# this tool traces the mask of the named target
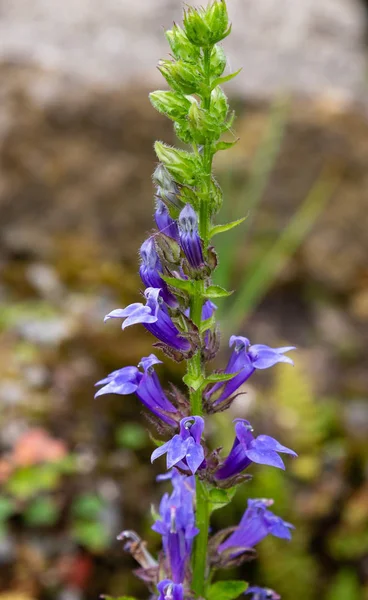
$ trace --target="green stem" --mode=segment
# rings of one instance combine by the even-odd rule
[[[204,596],[206,586],[207,554],[208,538],[210,514],[208,496],[207,490],[205,484],[196,477],[196,522],[199,532],[195,539],[195,545],[193,565],[193,569],[192,588],[197,596]]]
[[[208,496],[206,485],[196,476],[196,522],[199,532],[195,539],[193,558],[193,569],[192,588],[197,597],[204,597],[206,585],[208,550],[208,539],[210,512]],[[199,219],[199,231],[206,250],[209,240],[210,217],[209,210],[210,202],[213,154],[211,141],[206,141],[203,148],[203,183]],[[209,111],[211,104],[211,68],[210,59],[212,51],[212,47],[204,49],[203,60],[205,79],[205,92],[203,96],[203,108]],[[197,294],[192,298],[191,313],[191,319],[200,328],[204,286],[203,281],[197,281]],[[188,368],[193,369],[192,374],[196,376],[205,376],[205,369],[201,362],[201,351],[198,351],[194,357],[188,362]],[[191,393],[191,409],[193,415],[202,415],[202,393],[201,389]]]

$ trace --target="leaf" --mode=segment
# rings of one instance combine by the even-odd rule
[[[247,216],[242,218],[223,225],[217,225],[213,227],[210,231],[210,237],[212,237],[220,233],[222,233],[230,230],[234,228],[239,225],[246,220]]]
[[[242,68],[241,68],[237,70],[237,71],[226,76],[220,77],[216,79],[212,82],[211,89],[212,90],[217,86],[225,83],[228,82],[233,79],[241,72]]]
[[[247,589],[248,585],[245,581],[238,581],[232,580],[234,581],[220,581],[215,583],[210,587],[208,591],[206,600],[234,600]]]
[[[41,497],[35,499],[27,508],[24,513],[24,518],[27,524],[31,526],[50,526],[55,524],[59,515],[59,508],[56,502],[50,498],[46,497]]]
[[[231,142],[221,141],[215,144],[214,150],[215,152],[229,149],[236,145],[236,144],[239,140],[239,138],[238,137],[235,141]]]
[[[233,498],[236,492],[236,486],[231,488],[227,489],[212,488],[209,492],[209,498],[211,505],[212,511],[219,509],[229,504]]]
[[[130,422],[122,425],[117,429],[116,434],[116,441],[119,446],[129,448],[133,450],[139,450],[145,447],[147,443],[147,434],[145,430],[142,426],[137,423]]]
[[[161,278],[169,285],[178,289],[188,292],[190,294],[194,294],[195,290],[193,283],[191,280],[185,280],[178,278],[161,275]]]
[[[213,286],[209,286],[205,291],[205,294],[204,294],[206,298],[214,298],[212,299],[230,296],[233,292],[234,291],[230,291],[230,292],[226,290],[220,286],[216,285],[211,285]]]
[[[234,373],[213,373],[206,377],[206,383],[210,383],[223,382],[229,381],[235,377],[237,375],[238,375],[239,371],[238,371]]]
[[[189,387],[196,391],[204,384],[205,380],[202,374],[201,376],[200,376],[196,378],[188,373],[183,378],[184,383]]]
[[[216,323],[216,319],[214,315],[209,318],[201,322],[200,329],[200,333],[203,333],[209,329]]]
[[[104,502],[100,497],[95,494],[83,494],[77,498],[74,502],[72,506],[72,514],[76,517],[85,520],[93,520],[99,517],[100,513],[104,506]]]

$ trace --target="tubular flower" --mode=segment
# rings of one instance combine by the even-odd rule
[[[162,342],[175,349],[184,352],[190,351],[191,346],[189,341],[182,337],[179,331],[172,321],[164,304],[161,296],[162,292],[161,288],[154,288],[150,287],[145,290],[144,294],[147,300],[146,305],[139,303],[134,303],[123,309],[117,309],[110,312],[104,319],[106,321],[112,318],[120,318],[125,319],[122,325],[122,329],[135,324],[143,324],[148,331],[149,331]]]
[[[267,507],[273,504],[273,500],[255,499],[249,499],[248,506],[236,530],[222,543],[218,547],[218,552],[221,553],[228,550],[232,558],[243,553],[245,549],[252,548],[270,534],[280,538],[290,540],[291,536],[290,529],[295,528],[290,523],[283,521],[283,519],[275,515]]]
[[[281,600],[281,596],[274,591],[270,589],[266,588],[262,588],[258,586],[252,586],[246,590],[245,595],[252,594],[252,597],[248,600]]]
[[[172,439],[156,449],[151,456],[151,463],[165,453],[167,456],[167,468],[170,469],[174,466],[180,466],[181,461],[186,469],[187,466],[194,475],[204,460],[204,451],[201,442],[201,438],[204,428],[204,422],[203,417],[195,416],[183,418],[180,422],[180,433],[175,435]]]
[[[139,273],[143,283],[146,287],[159,288],[161,289],[161,294],[164,301],[170,306],[174,307],[178,305],[176,298],[169,291],[165,282],[161,277],[163,271],[162,266],[155,247],[153,236],[144,241],[140,249],[141,263]]]
[[[195,519],[193,505],[193,498],[194,490],[187,483],[188,478],[177,473],[173,477],[173,482],[174,490],[171,495],[165,494],[161,501],[159,511],[160,517],[151,528],[162,536],[164,552],[169,568],[171,574],[171,578],[174,583],[183,583],[185,576],[186,568],[191,554],[193,539],[197,534],[198,530],[195,526]]]
[[[251,464],[252,462],[276,467],[284,470],[285,466],[281,458],[278,453],[284,453],[296,457],[297,455],[294,451],[282,445],[275,439],[267,435],[260,435],[255,438],[252,433],[253,429],[248,421],[244,419],[235,419],[235,432],[236,434],[232,449],[222,465],[215,474],[216,478],[222,480],[239,474]]]
[[[252,345],[247,338],[240,336],[231,336],[229,346],[234,347],[226,368],[224,373],[237,373],[236,376],[225,384],[217,383],[206,393],[206,398],[213,401],[214,405],[226,400],[234,394],[245,381],[247,381],[256,369],[266,369],[280,362],[287,363],[293,365],[293,360],[283,354],[295,349],[295,347],[270,348],[269,346],[260,344]]]
[[[203,265],[204,261],[202,249],[202,243],[198,233],[198,217],[190,204],[187,204],[180,213],[178,221],[180,244],[183,251],[191,267],[198,269]]]
[[[174,219],[172,219],[166,206],[162,200],[158,197],[156,197],[156,208],[154,216],[156,224],[160,232],[161,232],[178,241],[179,237],[178,225]]]
[[[157,585],[159,593],[158,600],[184,600],[184,589],[182,584],[174,584],[170,579],[166,579],[162,581]]]
[[[143,368],[143,372],[136,367],[132,366],[128,366],[110,373],[107,377],[95,383],[103,386],[95,395],[95,397],[110,393],[113,394],[126,395],[135,393],[144,406],[164,422],[171,426],[176,426],[177,423],[174,417],[178,411],[172,403],[167,398],[160,384],[158,377],[153,368],[155,364],[163,363],[153,353],[148,357],[144,357],[138,365]]]

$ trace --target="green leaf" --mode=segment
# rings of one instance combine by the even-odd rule
[[[212,82],[211,88],[212,90],[219,85],[221,85],[233,79],[241,72],[242,68],[241,68],[235,72],[230,74],[226,76],[220,77],[216,79]]]
[[[118,428],[116,432],[116,441],[119,446],[129,448],[133,450],[139,450],[145,447],[147,443],[147,434],[145,430],[142,426],[137,423],[125,423]]]
[[[213,285],[208,287],[205,291],[205,297],[213,299],[218,298],[230,296],[233,292],[234,291],[230,291],[230,292],[226,290],[220,286],[216,285]]]
[[[214,147],[214,151],[217,152],[217,151],[226,150],[231,148],[236,145],[239,140],[239,138],[232,142],[221,141],[216,143]]]
[[[189,374],[186,374],[183,378],[184,383],[189,387],[196,391],[203,385],[205,381],[203,376],[202,375],[196,378]]]
[[[231,502],[236,492],[236,486],[225,490],[217,488],[212,488],[209,492],[209,498],[211,505],[212,511],[219,509],[225,506]]]
[[[59,485],[60,479],[60,474],[57,465],[53,463],[47,463],[47,464],[24,467],[18,469],[13,473],[4,486],[8,492],[18,498],[26,499],[41,491],[46,491],[54,489]]]
[[[242,218],[223,225],[217,225],[213,227],[210,231],[210,237],[212,237],[220,233],[222,233],[230,230],[234,228],[239,225],[246,220],[247,216]]]
[[[235,377],[237,374],[238,376],[239,370],[238,372],[232,373],[213,373],[206,377],[206,383],[210,383],[223,382],[229,381]]]
[[[161,275],[162,279],[169,285],[178,289],[188,292],[189,294],[193,294],[195,292],[195,288],[192,281],[188,280],[184,280],[179,278],[172,277]]]
[[[12,500],[4,496],[0,496],[0,522],[6,521],[11,514],[13,513],[15,508],[14,503]]]
[[[217,582],[210,587],[208,591],[206,600],[233,600],[237,598],[247,589],[248,585],[245,581],[238,581],[232,580],[234,581],[221,581]]]
[[[98,552],[104,550],[108,545],[109,541],[109,537],[107,533],[105,524],[97,521],[77,521],[72,528],[72,536],[80,543],[90,550]]]
[[[200,333],[203,333],[209,329],[216,323],[216,319],[214,315],[209,318],[201,322],[200,329]]]
[[[104,502],[100,497],[95,494],[84,494],[78,497],[74,502],[72,506],[72,514],[76,517],[85,520],[93,520],[99,517],[100,513],[104,506]]]
[[[49,526],[54,525],[58,518],[59,514],[59,508],[56,502],[50,498],[46,497],[39,497],[34,500],[26,509],[24,513],[24,518],[27,524],[31,526]]]

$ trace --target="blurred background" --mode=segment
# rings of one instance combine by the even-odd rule
[[[149,510],[167,488],[154,480],[162,465],[149,465],[152,443],[137,399],[113,396],[93,401],[94,382],[114,369],[137,362],[151,351],[152,338],[139,327],[126,330],[101,322],[108,310],[138,300],[137,250],[152,226],[153,190],[150,177],[155,165],[154,140],[174,141],[171,124],[151,108],[146,93],[164,85],[154,65],[168,52],[163,31],[181,17],[181,0],[0,0],[0,249],[0,600],[93,600],[103,593],[148,598],[144,587],[131,575],[134,563],[115,538],[123,528],[136,529],[155,551],[160,540],[151,530]],[[275,497],[275,511],[298,527],[291,544],[272,538],[259,545],[259,561],[242,569],[241,577],[275,588],[287,600],[367,600],[368,596],[368,264],[368,112],[366,72],[368,2],[359,0],[227,0],[234,32],[224,45],[231,71],[243,66],[241,74],[227,90],[237,114],[235,129],[241,140],[234,149],[218,157],[215,170],[227,199],[219,222],[249,215],[242,227],[217,239],[221,260],[216,282],[238,288],[237,294],[219,308],[224,343],[216,367],[222,367],[228,356],[227,339],[233,333],[246,335],[255,343],[298,346],[294,370],[281,365],[254,377],[230,412],[211,422],[213,443],[229,449],[233,434],[231,416],[249,417],[258,433],[273,435],[298,452],[301,458],[288,462],[287,475],[269,467],[254,468],[254,479],[238,493],[233,506],[214,514],[214,527],[233,525],[241,517],[247,497]],[[180,382],[182,367],[165,362],[158,370],[163,382]]]

